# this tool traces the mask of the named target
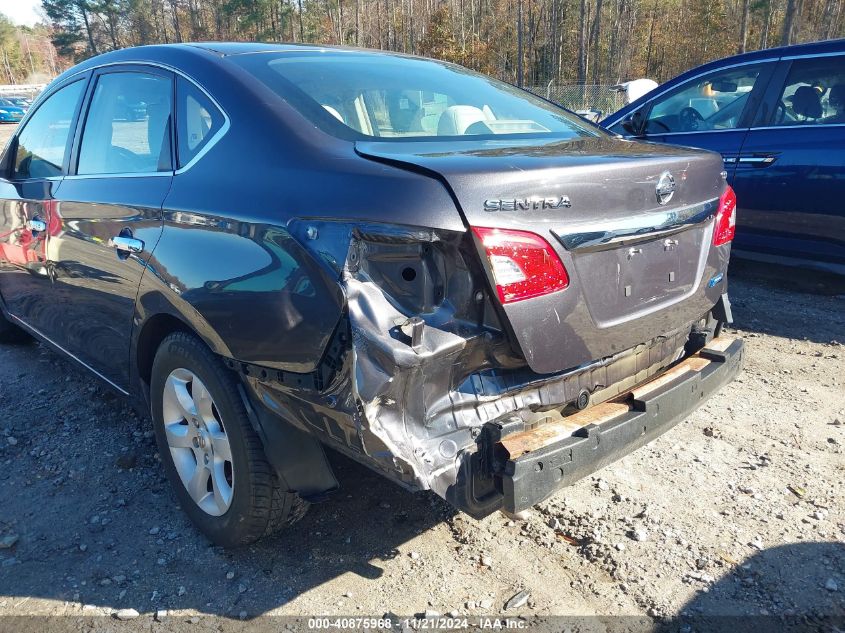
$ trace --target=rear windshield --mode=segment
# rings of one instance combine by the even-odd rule
[[[375,54],[333,51],[304,51],[299,52],[265,53],[235,56],[230,58],[297,109],[312,122],[328,132],[347,138],[375,138],[390,140],[454,137],[545,136],[564,139],[599,135],[597,131],[562,109],[517,88],[455,65],[435,61]]]

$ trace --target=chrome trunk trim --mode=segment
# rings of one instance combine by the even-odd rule
[[[575,226],[567,229],[552,229],[551,231],[566,248],[571,251],[604,250],[622,245],[651,240],[678,232],[694,226],[704,224],[711,220],[717,212],[719,200],[713,199],[705,202],[664,211],[655,212],[631,217]]]

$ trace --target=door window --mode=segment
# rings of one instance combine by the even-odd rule
[[[812,126],[845,123],[845,57],[836,56],[811,59],[797,60],[793,62],[776,105],[771,125],[781,126],[806,125]]]
[[[210,140],[222,127],[224,123],[224,117],[207,95],[189,81],[179,77],[177,81],[177,121],[178,127],[177,136],[178,158],[179,168],[184,167],[200,153]]]
[[[58,90],[42,103],[27,122],[17,138],[17,148],[12,173],[12,179],[26,179],[55,177],[63,175],[63,164],[72,121],[85,87],[85,81],[77,81]]]
[[[735,129],[739,126],[740,118],[745,108],[752,90],[762,70],[762,66],[756,65],[719,71],[708,76],[687,82],[667,94],[657,98],[653,103],[646,122],[645,129],[646,134],[680,133],[702,131]]]
[[[80,148],[77,174],[151,173],[171,170],[171,153],[170,132],[172,104],[170,79],[159,75],[136,72],[118,72],[101,75],[98,79],[87,115]]]

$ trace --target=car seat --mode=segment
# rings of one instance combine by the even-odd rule
[[[448,107],[444,110],[438,123],[438,128],[437,132],[439,136],[453,136],[465,134],[470,126],[479,122],[483,123],[486,119],[484,112],[477,107],[465,105],[456,105]]]
[[[830,123],[845,123],[845,84],[837,84],[831,88],[828,97],[828,101],[831,107],[835,113],[825,118],[823,122]]]
[[[801,86],[796,91],[792,97],[791,105],[795,114],[804,117],[805,120],[812,118],[817,119],[821,117],[823,112],[820,95],[812,86]]]
[[[343,118],[337,109],[329,105],[322,104],[323,109],[330,114],[340,122],[345,123]]]
[[[404,92],[389,95],[386,103],[388,111],[391,127],[394,133],[419,133],[424,131],[421,121],[425,113],[423,108],[421,108],[413,94],[409,94]]]

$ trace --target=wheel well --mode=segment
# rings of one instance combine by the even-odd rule
[[[169,314],[158,314],[148,319],[140,333],[137,345],[137,355],[138,375],[146,384],[150,384],[153,362],[157,351],[162,341],[170,334],[177,331],[193,333],[190,327],[176,317]]]

